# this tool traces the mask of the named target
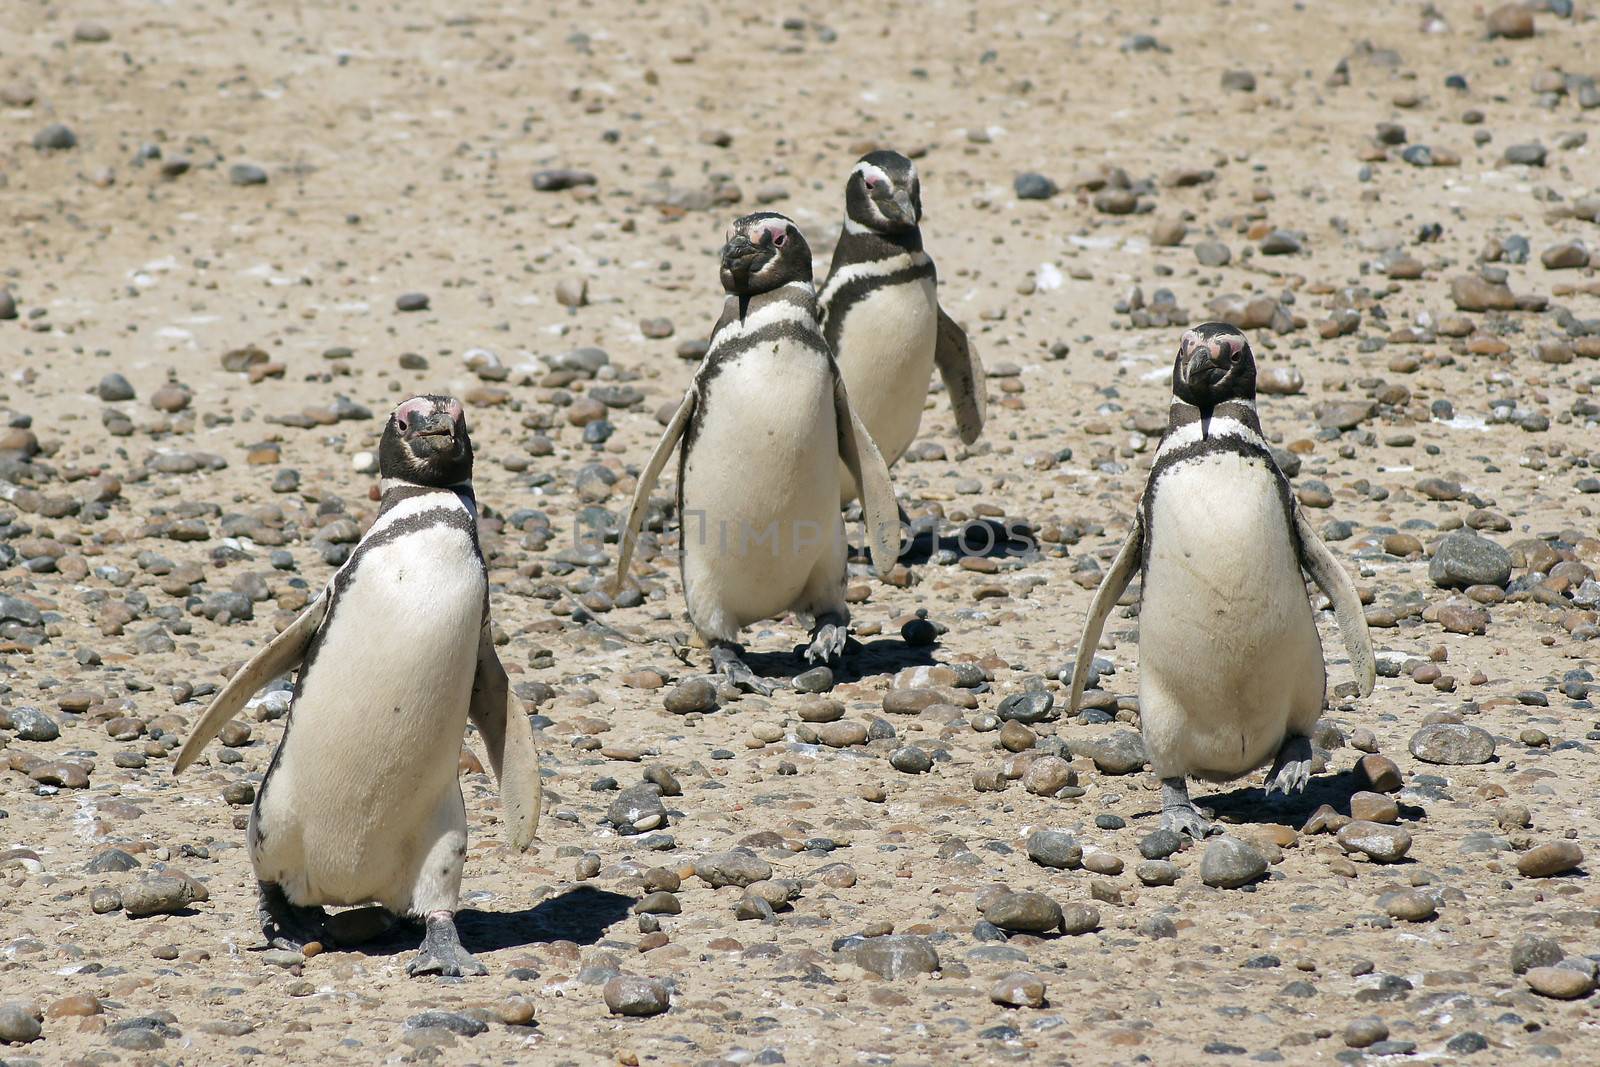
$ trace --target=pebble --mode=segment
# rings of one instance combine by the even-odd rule
[[[41,1020],[29,1004],[18,1001],[0,1003],[0,1043],[25,1044],[39,1039],[42,1034]]]
[[[1381,793],[1394,793],[1402,787],[1403,779],[1398,767],[1390,758],[1374,753],[1369,753],[1358,761],[1357,770],[1368,786],[1370,790]]]
[[[1046,1002],[1046,984],[1041,976],[1028,972],[1013,972],[998,978],[990,988],[989,995],[991,1002],[1002,1006],[1016,1008],[1042,1008]]]
[[[1399,809],[1397,804],[1389,795],[1367,791],[1358,791],[1350,797],[1350,815],[1353,820],[1386,824],[1395,824],[1399,817]]]
[[[52,123],[39,130],[33,138],[33,147],[40,151],[58,151],[71,150],[77,146],[78,138],[70,128],[60,123]]]
[[[1225,266],[1231,261],[1232,256],[1231,251],[1227,245],[1220,241],[1199,241],[1194,247],[1196,259],[1202,266],[1214,268]]]
[[[1090,757],[1100,772],[1109,775],[1122,775],[1141,770],[1148,758],[1141,735],[1130,730],[1118,730],[1104,737],[1072,741],[1073,754],[1081,753]]]
[[[25,741],[42,742],[54,741],[60,737],[60,728],[58,723],[48,714],[37,708],[23,706],[7,709],[0,709],[0,726],[12,731],[16,739]]]
[[[831,748],[844,748],[864,744],[868,739],[869,730],[867,725],[855,720],[841,720],[841,721],[818,724],[814,729],[819,742]]]
[[[1513,973],[1522,974],[1535,967],[1553,966],[1565,959],[1565,952],[1555,939],[1531,933],[1524,933],[1514,942],[1510,955],[1510,962]]]
[[[750,852],[739,849],[705,856],[694,865],[696,875],[714,888],[733,885],[744,888],[755,882],[771,878],[773,874],[771,864]]]
[[[1031,725],[1046,721],[1053,721],[1059,717],[1059,713],[1054,711],[1054,696],[1044,689],[1031,689],[1020,693],[1012,694],[1001,701],[995,712],[1000,719],[1025,725]]]
[[[665,982],[660,979],[628,975],[618,975],[607,980],[603,988],[603,998],[607,1007],[613,1014],[634,1017],[647,1017],[661,1014],[667,1011],[670,1005],[670,992]]]
[[[1077,785],[1077,775],[1066,761],[1056,756],[1044,755],[1034,760],[1023,776],[1023,786],[1030,794],[1047,797],[1054,797],[1064,788]]]
[[[1059,189],[1055,182],[1041,174],[1029,172],[1016,175],[1013,184],[1015,195],[1021,200],[1046,200],[1055,196]]]
[[[1058,830],[1043,829],[1032,831],[1026,842],[1026,850],[1029,857],[1035,864],[1052,869],[1075,869],[1081,866],[1083,854],[1082,848],[1070,833]]]
[[[1576,841],[1560,840],[1545,843],[1530,849],[1519,856],[1517,866],[1519,873],[1528,878],[1550,878],[1578,868],[1583,860],[1583,851]]]
[[[129,916],[135,918],[174,913],[182,910],[192,903],[209,899],[204,887],[190,879],[169,874],[150,874],[138,881],[123,886],[120,891],[122,906]]]
[[[1510,578],[1513,563],[1511,553],[1500,545],[1469,530],[1459,529],[1445,536],[1437,546],[1429,568],[1429,578],[1435,585],[1445,588],[1465,588],[1476,585],[1505,586]]]
[[[246,187],[266,184],[268,180],[267,172],[258,165],[247,163],[239,163],[231,166],[228,171],[228,178],[231,185]]]
[[[921,774],[929,772],[934,764],[932,758],[923,748],[913,745],[908,745],[897,749],[890,755],[890,764],[896,770],[909,774]]]
[[[1596,977],[1591,973],[1562,966],[1543,966],[1531,968],[1523,977],[1530,989],[1542,996],[1564,1000],[1574,1000],[1588,996],[1596,987]]]
[[[1369,1047],[1387,1039],[1390,1031],[1384,1021],[1376,1017],[1366,1017],[1353,1020],[1346,1025],[1341,1038],[1347,1047],[1361,1049]]]
[[[1487,35],[1492,38],[1517,39],[1525,39],[1534,36],[1535,26],[1533,13],[1525,4],[1512,2],[1502,5],[1489,13],[1486,19]]]
[[[715,686],[710,680],[703,678],[692,678],[678,684],[668,691],[663,698],[663,705],[667,711],[677,714],[703,713],[715,710],[717,706],[717,691]]]
[[[1413,756],[1425,762],[1438,765],[1472,765],[1488,763],[1494,757],[1496,745],[1493,736],[1480,727],[1459,723],[1445,723],[1428,724],[1417,730],[1410,739],[1408,749]]]
[[[1369,822],[1352,821],[1338,831],[1336,838],[1340,846],[1348,853],[1361,853],[1378,863],[1396,863],[1405,857],[1412,845],[1411,834],[1402,828]]]
[[[1043,933],[1059,929],[1063,926],[1063,914],[1060,905],[1045,894],[1032,892],[1004,893],[982,910],[984,919],[1000,929],[1010,932]]]
[[[1517,309],[1517,297],[1504,282],[1491,282],[1478,275],[1460,275],[1451,280],[1451,298],[1459,310],[1479,312],[1493,310],[1508,311]]]
[[[123,375],[112,371],[101,378],[96,388],[96,393],[103,402],[121,402],[135,399],[135,391],[133,387]]]
[[[1409,922],[1424,922],[1437,916],[1437,905],[1431,896],[1426,893],[1415,890],[1408,890],[1381,895],[1378,902],[1389,916]]]
[[[1543,266],[1548,270],[1580,269],[1589,266],[1591,262],[1591,255],[1584,243],[1578,240],[1568,240],[1545,249],[1540,258]]]
[[[1207,842],[1201,861],[1200,874],[1203,884],[1217,888],[1232,889],[1254,882],[1266,873],[1269,861],[1264,853],[1251,843],[1230,835],[1225,835]]]
[[[460,1013],[436,1010],[430,1010],[409,1017],[404,1021],[407,1029],[417,1029],[437,1027],[463,1037],[473,1037],[488,1031],[488,1025],[480,1020]]]
[[[545,192],[561,191],[578,187],[595,185],[597,180],[595,175],[586,171],[564,168],[555,168],[535,172],[532,177],[532,185],[535,190]]]
[[[401,312],[418,312],[428,310],[430,305],[430,298],[427,293],[415,292],[407,292],[397,296],[395,303],[396,309]]]
[[[897,981],[940,970],[940,959],[932,943],[922,936],[898,934],[852,939],[848,946],[848,958],[858,966],[884,980]]]

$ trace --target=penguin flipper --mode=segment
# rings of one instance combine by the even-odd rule
[[[469,708],[469,718],[480,734],[498,782],[507,826],[508,842],[518,851],[526,851],[536,834],[542,807],[542,785],[538,753],[528,716],[521,702],[510,689],[507,675],[495,651],[490,626],[486,623],[481,632],[476,669]]]
[[[212,701],[184,744],[172,768],[175,776],[191,765],[203,749],[242,708],[253,695],[272,679],[299,665],[327,612],[330,598],[325,590],[287,627],[236,672]]]
[[[834,400],[839,457],[859,488],[865,526],[874,569],[880,578],[885,577],[898,561],[900,546],[899,512],[887,466],[875,442],[850,405],[843,380],[835,367],[834,384]]]
[[[1295,523],[1302,564],[1316,583],[1330,599],[1362,698],[1370,695],[1375,685],[1376,665],[1368,628],[1358,592],[1349,574],[1327,547],[1297,503],[1295,510]]]
[[[649,498],[667,461],[680,441],[694,411],[697,399],[697,384],[689,389],[678,407],[645,467],[639,475],[626,526],[620,543],[617,570],[609,592],[613,597],[620,591],[626,579],[635,544],[648,509]]]
[[[1132,528],[1096,592],[1091,604],[1080,639],[1071,682],[1069,714],[1078,713],[1089,671],[1106,621],[1141,563],[1144,534],[1142,513],[1136,511]]]
[[[971,446],[981,435],[986,418],[986,373],[977,352],[970,344],[965,331],[940,308],[938,314],[937,338],[935,361],[953,406],[959,436],[964,443]]]

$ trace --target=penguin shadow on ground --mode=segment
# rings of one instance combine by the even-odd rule
[[[1230,824],[1283,824],[1299,830],[1320,806],[1326,804],[1343,814],[1348,814],[1350,797],[1355,793],[1369,788],[1363,776],[1352,769],[1333,774],[1312,777],[1303,793],[1287,797],[1275,793],[1269,798],[1261,785],[1241,786],[1225,792],[1198,796],[1195,801],[1203,807],[1212,809],[1225,828]],[[1401,804],[1402,822],[1412,817],[1407,805]]]
[[[933,653],[937,646],[912,646],[896,636],[879,638],[863,643],[851,638],[841,659],[832,666],[835,683],[851,682],[882,674],[893,674],[906,667],[936,663]],[[792,652],[760,651],[747,651],[743,660],[758,676],[771,681],[789,681],[816,666],[804,660],[804,645],[797,645]]]
[[[603,938],[609,928],[627,917],[637,898],[580,884],[560,894],[544,899],[532,907],[514,911],[486,911],[464,907],[455,916],[462,943],[469,953],[478,954],[565,940],[582,946],[594,944]],[[353,950],[378,956],[415,953],[422,933],[421,921],[402,921],[378,938]]]
[[[1039,546],[1033,527],[1024,520],[1012,519],[1006,522],[988,517],[959,524],[948,524],[923,520],[908,524],[912,537],[903,547],[898,562],[910,566],[930,563],[939,553],[953,553],[957,558],[970,556],[991,559],[1038,558]],[[852,548],[851,561],[867,561],[865,550]]]

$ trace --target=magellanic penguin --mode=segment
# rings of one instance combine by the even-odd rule
[[[328,938],[321,906],[378,903],[393,913],[425,920],[425,940],[408,973],[485,974],[486,970],[460,943],[455,924],[468,827],[457,770],[465,724],[476,724],[499,780],[509,845],[526,850],[538,827],[541,793],[538,759],[528,715],[510,689],[491,637],[487,576],[478,541],[476,505],[471,486],[472,449],[461,404],[449,397],[423,396],[404,401],[389,417],[380,442],[381,507],[372,526],[311,606],[236,673],[216,697],[178,755],[174,773],[183,771],[260,687],[299,666],[285,731],[260,785],[249,820],[247,843],[259,890],[258,914],[269,943],[285,948]]]
[[[737,218],[721,254],[721,281],[727,296],[705,358],[639,479],[619,554],[616,588],[624,582],[651,491],[681,439],[678,484],[681,576],[690,619],[710,650],[714,668],[740,687],[766,693],[773,690],[743,663],[737,637],[744,626],[790,611],[815,620],[807,660],[834,661],[844,650],[850,613],[845,600],[846,546],[840,508],[840,463],[863,489],[863,510],[873,562],[880,576],[895,564],[899,547],[897,509],[885,462],[848,400],[846,387],[818,323],[810,251],[796,224],[778,213],[761,212]]]
[[[894,151],[874,151],[858,160],[845,186],[846,215],[829,273],[818,298],[825,337],[833,350],[855,409],[890,467],[904,454],[917,435],[934,366],[938,368],[954,410],[961,441],[972,445],[982,432],[986,413],[985,372],[964,331],[938,305],[935,264],[924,250],[919,226],[922,214],[920,182],[913,161]],[[842,498],[847,501],[856,496],[856,482],[846,473],[842,478]]]
[[[1267,791],[1299,792],[1308,782],[1313,754],[1309,736],[1326,702],[1326,665],[1301,570],[1308,572],[1330,599],[1361,695],[1371,694],[1375,679],[1375,662],[1360,598],[1351,579],[1308,522],[1263,439],[1255,403],[1255,366],[1248,340],[1233,326],[1210,321],[1184,333],[1175,363],[1169,426],[1154,460],[1130,533],[1092,601],[1073,671],[1070,707],[1077,712],[1103,625],[1138,567],[1143,575],[1139,628],[1139,703],[1143,737],[1150,764],[1162,783],[1163,825],[1200,838],[1213,830],[1188,797],[1186,777],[1217,781],[1235,780],[1276,757],[1267,775]]]

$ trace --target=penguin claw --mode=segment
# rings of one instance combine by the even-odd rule
[[[776,684],[765,680],[756,675],[752,669],[739,658],[738,652],[731,647],[717,646],[712,649],[712,662],[717,673],[740,690],[765,696],[770,696],[778,689]]]
[[[426,947],[406,965],[407,974],[412,977],[436,974],[446,977],[483,976],[488,973],[487,968],[461,946],[457,945],[442,957]]]
[[[1304,791],[1310,781],[1313,755],[1310,739],[1303,737],[1290,737],[1285,740],[1267,776],[1265,791],[1269,797],[1274,791],[1282,792],[1285,797]]]
[[[1162,828],[1186,835],[1197,841],[1203,840],[1206,836],[1220,832],[1220,827],[1202,817],[1192,806],[1185,808],[1168,808],[1163,811],[1161,823]]]
[[[327,932],[327,914],[322,908],[297,906],[290,902],[280,886],[273,883],[258,883],[258,917],[268,947],[297,952],[302,951],[307,943],[317,941],[327,945],[331,940]]]
[[[805,651],[805,658],[808,663],[832,663],[842,656],[848,640],[848,625],[825,624],[818,627],[814,633],[812,642]]]
[[[436,974],[447,977],[479,976],[487,974],[487,968],[462,946],[452,916],[448,912],[428,915],[422,949],[407,965],[407,974],[413,976]]]

